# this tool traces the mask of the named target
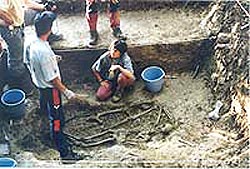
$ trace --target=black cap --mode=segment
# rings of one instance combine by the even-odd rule
[[[120,51],[121,55],[123,55],[127,50],[127,45],[125,41],[123,40],[118,40],[114,42],[114,48]]]
[[[50,11],[45,11],[41,13],[36,15],[35,20],[34,18],[36,32],[38,37],[39,36],[40,36],[46,33],[50,30],[51,30],[52,24],[53,22],[56,18],[56,14]]]

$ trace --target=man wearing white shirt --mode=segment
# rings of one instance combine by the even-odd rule
[[[73,153],[67,141],[63,132],[64,120],[64,116],[62,104],[61,99],[61,92],[65,95],[67,99],[76,99],[76,94],[67,88],[61,81],[61,77],[60,72],[57,61],[57,56],[52,50],[48,42],[48,38],[51,33],[51,29],[52,23],[55,19],[55,15],[48,11],[46,11],[36,16],[35,20],[35,24],[37,39],[28,46],[25,53],[25,62],[31,74],[32,80],[35,85],[39,90],[40,94],[40,110],[41,115],[47,114],[48,118],[50,122],[50,133],[60,154],[62,161],[68,163],[74,162],[81,159],[77,154]]]

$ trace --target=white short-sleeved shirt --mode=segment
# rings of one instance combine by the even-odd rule
[[[30,71],[33,83],[39,88],[52,88],[53,86],[51,81],[55,79],[57,76],[60,80],[61,79],[60,74],[60,72],[55,53],[52,50],[47,41],[42,41],[41,39],[37,38],[36,40],[29,45],[26,46],[26,49],[24,55],[24,62],[28,67]]]

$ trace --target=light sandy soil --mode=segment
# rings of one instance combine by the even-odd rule
[[[198,26],[201,19],[202,10],[189,10],[184,8],[182,9],[168,9],[140,11],[121,11],[121,28],[124,33],[128,39],[128,44],[132,46],[135,45],[147,45],[151,44],[174,43],[176,42],[194,39],[200,39],[202,36]],[[64,36],[64,40],[59,42],[54,43],[53,46],[55,49],[70,48],[82,48],[86,47],[86,41],[89,36],[89,30],[83,14],[75,14],[73,15],[60,15],[56,21],[54,28],[54,32],[61,32]],[[98,29],[100,37],[99,44],[95,47],[100,48],[107,48],[111,42],[115,39],[112,34],[111,30],[109,26],[109,19],[107,13],[101,13],[99,16],[97,29]],[[34,35],[34,27],[30,26],[26,28],[27,41],[30,41]]]

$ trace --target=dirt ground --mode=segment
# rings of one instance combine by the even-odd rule
[[[28,112],[25,118],[20,122],[16,122],[11,127],[13,137],[12,144],[12,156],[18,161],[18,167],[143,167],[222,167],[241,167],[237,158],[231,154],[232,159],[227,160],[228,155],[237,149],[236,144],[231,140],[236,137],[232,130],[231,135],[226,135],[223,131],[226,127],[222,118],[219,122],[215,123],[207,118],[208,113],[213,110],[215,102],[210,91],[206,86],[205,75],[200,74],[195,80],[188,72],[169,76],[166,80],[161,92],[157,94],[152,94],[144,90],[144,85],[141,81],[137,82],[134,89],[126,95],[125,99],[117,104],[113,104],[109,101],[98,107],[85,107],[80,104],[72,104],[65,102],[66,125],[65,130],[73,144],[74,150],[84,156],[84,160],[72,165],[64,165],[60,163],[58,152],[54,150],[51,142],[40,134],[39,121],[37,114],[38,100],[37,94],[27,100]],[[122,28],[128,36],[128,44],[133,45],[140,45],[160,43],[170,43],[195,38],[203,36],[198,27],[201,19],[201,11],[194,11],[184,9],[149,11],[122,12]],[[88,34],[87,26],[81,13],[74,16],[58,16],[59,31],[64,34],[65,40],[60,43],[55,43],[53,48],[77,48],[84,47],[84,40]],[[105,15],[101,15],[98,27],[101,36],[100,47],[107,47],[112,38],[108,25],[108,20]],[[69,85],[71,89],[78,93],[86,93],[91,97],[87,99],[94,101],[94,88],[90,87],[92,83],[79,85]],[[116,113],[104,115],[97,119],[97,115],[112,110]],[[30,26],[26,31],[29,37],[34,33]],[[129,119],[122,124],[116,125],[124,119]],[[100,143],[94,147],[92,143]],[[85,140],[79,140],[82,136]],[[103,135],[94,136],[99,133]]]
[[[188,74],[180,74],[171,79],[167,79],[162,91],[157,94],[152,94],[144,89],[144,84],[139,81],[135,86],[134,90],[127,94],[123,101],[116,105],[112,104],[109,100],[106,104],[109,108],[102,107],[97,109],[85,109],[78,107],[79,105],[72,105],[65,103],[66,117],[66,122],[65,132],[78,137],[88,137],[106,130],[113,125],[125,119],[128,113],[132,117],[142,112],[158,105],[155,110],[151,111],[147,114],[116,127],[108,130],[111,132],[91,140],[87,144],[96,142],[110,138],[115,138],[115,141],[109,141],[103,144],[91,147],[86,147],[78,142],[79,147],[74,141],[74,150],[85,156],[85,159],[72,166],[87,167],[176,167],[180,166],[185,167],[198,167],[201,165],[215,165],[214,161],[215,159],[207,157],[208,150],[212,150],[214,144],[219,144],[218,140],[209,135],[211,123],[207,118],[207,113],[212,110],[213,100],[210,92],[205,86],[205,81],[201,79],[194,79]],[[18,148],[13,150],[20,167],[37,167],[46,166],[55,167],[64,166],[59,164],[57,151],[53,150],[50,144],[39,140],[40,134],[36,126],[37,122],[31,121],[38,118],[34,110],[29,115],[24,123],[25,127],[16,135]],[[111,114],[100,117],[104,124],[100,124],[95,121],[91,121],[91,116],[110,110],[124,109],[126,107],[130,107],[123,112]],[[83,91],[82,86],[70,86],[78,93],[89,93],[90,99],[94,100],[93,95],[94,90],[85,87],[85,92]],[[21,126],[17,125],[13,128],[18,128]],[[160,108],[165,110],[164,113]]]
[[[135,11],[121,11],[121,28],[124,33],[127,37],[127,43],[131,46],[168,43],[173,43],[193,39],[199,39],[203,36],[198,26],[203,12],[201,9],[193,10],[188,9],[184,8],[178,9],[145,10]],[[72,15],[59,15],[58,19],[56,20],[54,28],[54,32],[60,33],[64,35],[64,40],[53,44],[54,49],[86,48],[86,42],[89,36],[89,30],[83,13],[79,13]],[[97,28],[99,32],[100,38],[99,44],[95,48],[107,48],[111,42],[115,39],[112,34],[109,24],[108,14],[104,12],[99,15],[98,23]],[[27,36],[26,41],[29,42],[35,36],[34,31],[34,27],[30,26],[26,28],[26,34]]]

